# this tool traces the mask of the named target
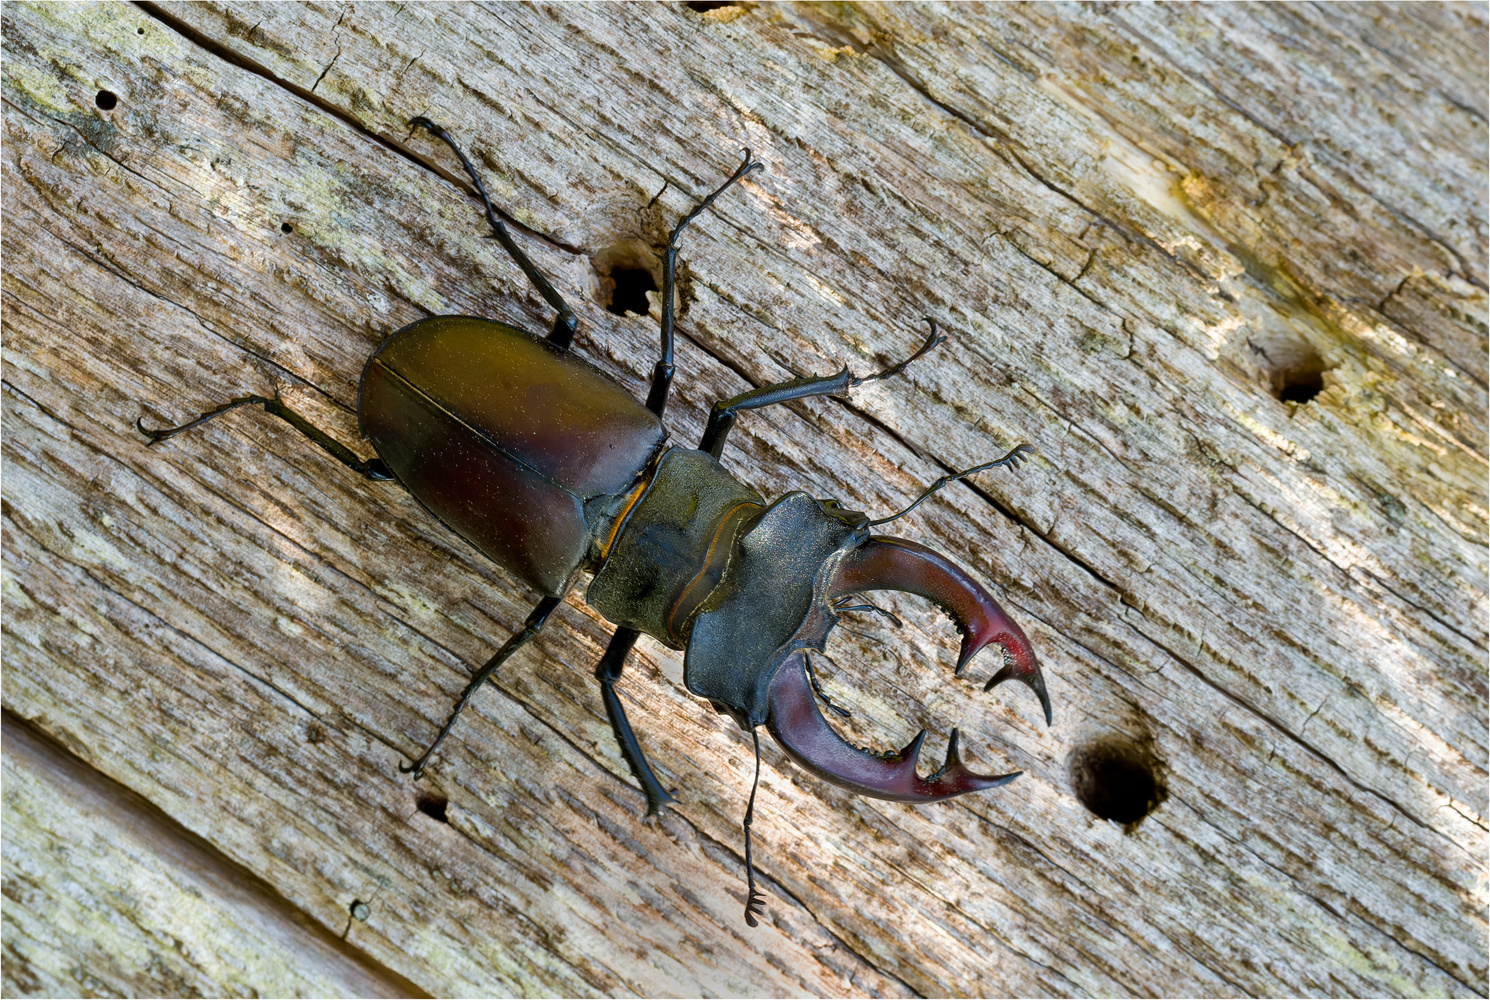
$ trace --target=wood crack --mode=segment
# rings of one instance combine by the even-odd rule
[[[282,928],[285,935],[309,938],[310,952],[319,952],[321,960],[334,956],[348,977],[348,986],[362,994],[395,997],[430,997],[429,993],[338,935],[267,882],[151,802],[66,748],[38,722],[20,716],[7,707],[0,708],[0,724],[4,731],[5,756],[35,774],[45,775],[48,786],[74,800],[106,811],[114,824],[140,837],[157,853],[187,858],[215,894],[214,902],[242,905],[260,919]],[[13,833],[6,847],[14,851]]]
[[[1165,652],[1203,683],[1233,703],[1247,711],[1308,752],[1337,773],[1354,788],[1378,799],[1415,825],[1434,834],[1460,851],[1469,854],[1470,850],[1445,833],[1433,827],[1387,795],[1368,786],[1355,778],[1330,756],[1285,726],[1282,722],[1206,675],[1204,671],[1161,641],[1134,627],[1136,631]]]

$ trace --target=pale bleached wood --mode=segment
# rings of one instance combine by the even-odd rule
[[[375,967],[282,900],[275,891],[222,861],[221,856],[137,797],[8,717],[4,727],[5,889],[6,995],[84,995],[121,992],[141,996],[223,995],[408,996],[418,992],[411,984]]]
[[[354,898],[373,905],[348,940],[430,993],[1465,994],[1485,992],[1485,18],[1483,7],[750,7],[241,5],[5,7],[5,705],[153,803],[338,935]],[[902,380],[854,396],[749,415],[732,438],[731,468],[766,493],[801,487],[874,511],[894,509],[935,476],[1024,439],[1041,449],[1033,467],[942,493],[895,528],[963,559],[1026,625],[1047,668],[1058,719],[1048,731],[1029,693],[950,681],[950,630],[909,601],[904,631],[835,639],[829,691],[855,708],[854,734],[890,746],[928,724],[933,748],[959,723],[975,762],[1027,771],[1002,792],[921,810],[840,795],[767,749],[757,828],[771,918],[755,933],[742,927],[739,824],[752,763],[748,739],[685,692],[677,655],[644,642],[624,682],[634,722],[680,809],[648,825],[593,688],[604,625],[574,596],[472,711],[421,786],[395,768],[431,737],[467,674],[524,615],[533,598],[389,487],[358,482],[286,429],[247,413],[147,452],[131,424],[182,419],[229,395],[274,389],[349,443],[360,364],[386,333],[424,314],[464,311],[544,329],[549,311],[484,237],[450,154],[405,125],[411,114],[432,114],[465,140],[530,249],[582,315],[579,351],[639,391],[653,362],[655,323],[601,310],[590,256],[628,239],[652,243],[751,146],[768,165],[687,235],[674,436],[689,442],[714,399],[800,371],[883,365],[917,344],[919,316],[934,315],[955,339]],[[1082,748],[1115,732],[1153,742],[1168,798],[1131,834],[1086,812],[1071,790]],[[1270,380],[1287,358],[1313,352],[1328,366],[1323,394],[1301,406],[1276,400]],[[449,798],[447,825],[415,807],[420,795]]]

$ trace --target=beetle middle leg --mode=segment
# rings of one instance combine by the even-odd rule
[[[736,420],[737,413],[793,400],[828,395],[841,395],[857,385],[894,376],[946,339],[938,333],[935,321],[928,318],[931,329],[930,335],[920,348],[906,360],[873,375],[862,377],[853,376],[846,366],[835,375],[797,378],[751,390],[714,405],[698,448],[717,459],[721,456],[727,437]]]
[[[560,348],[568,349],[577,330],[578,319],[559,292],[537,268],[512,238],[506,227],[495,212],[481,178],[464,152],[446,130],[425,117],[419,116],[410,120],[411,125],[422,127],[444,142],[455,152],[475,186],[484,206],[485,216],[496,238],[546,301],[559,312],[552,330],[547,339]]]
[[[137,429],[150,439],[147,446],[156,444],[184,431],[197,427],[241,406],[248,405],[262,405],[265,411],[286,421],[352,470],[374,481],[389,481],[394,477],[380,458],[361,460],[348,448],[284,405],[278,398],[251,395],[235,399],[180,426],[155,430],[146,429],[141,418],[137,419]]]
[[[661,309],[661,353],[654,370],[646,404],[647,409],[660,417],[664,411],[674,373],[674,345],[676,266],[678,251],[677,240],[685,228],[721,195],[749,172],[761,168],[764,164],[753,160],[750,149],[745,148],[743,163],[729,178],[681,219],[672,231],[664,252]]]
[[[623,755],[642,788],[648,803],[647,815],[658,815],[667,804],[677,801],[661,785],[655,776],[631,728],[623,707],[615,690],[615,685],[621,675],[625,660],[640,633],[632,628],[620,627],[613,636],[594,674],[601,683],[602,697],[613,730]]]

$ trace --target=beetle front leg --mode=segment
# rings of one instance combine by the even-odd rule
[[[664,412],[674,372],[674,345],[676,268],[678,251],[677,241],[684,229],[730,187],[751,171],[763,167],[761,163],[753,160],[749,148],[744,150],[744,162],[724,183],[702,201],[678,223],[671,233],[664,252],[663,265],[663,286],[661,304],[661,350],[659,359],[654,368],[653,378],[646,403],[647,408],[660,417]]]
[[[698,448],[719,459],[738,412],[815,396],[842,395],[852,388],[866,382],[893,377],[946,339],[938,334],[935,321],[928,318],[931,328],[930,335],[920,348],[907,359],[873,375],[862,377],[853,376],[846,366],[835,375],[798,378],[751,390],[714,405]]]
[[[623,707],[615,690],[615,685],[621,675],[625,660],[640,633],[633,629],[622,627],[617,629],[594,673],[601,684],[602,697],[613,730],[623,755],[643,790],[648,802],[647,816],[659,814],[666,805],[677,800],[663,788],[655,776],[631,728]]]

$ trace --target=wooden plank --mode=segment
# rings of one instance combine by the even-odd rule
[[[123,993],[142,996],[223,995],[414,996],[419,992],[411,983],[390,975],[285,902],[272,888],[230,865],[210,847],[151,806],[8,715],[4,722],[5,844],[6,996]],[[358,918],[348,912],[344,929]]]
[[[1483,7],[759,7],[751,8],[516,6],[5,6],[5,707],[153,804],[336,936],[354,899],[372,908],[346,939],[384,968],[435,994],[1485,993],[1486,987],[1485,51]],[[481,696],[420,785],[396,769],[431,738],[468,673],[527,614],[533,595],[446,533],[396,488],[359,481],[293,433],[247,411],[147,451],[132,424],[176,422],[235,394],[275,391],[349,443],[361,362],[387,333],[422,315],[469,312],[543,330],[552,314],[484,236],[449,152],[406,127],[413,114],[431,114],[463,138],[529,250],[581,315],[579,352],[639,392],[653,363],[656,321],[603,310],[605,250],[651,245],[751,147],[768,165],[689,231],[684,251],[679,379],[668,417],[675,441],[694,441],[713,400],[799,372],[875,368],[912,350],[929,313],[955,338],[896,383],[749,415],[735,431],[728,466],[767,494],[800,487],[872,511],[893,511],[937,475],[1029,439],[1036,464],[941,493],[895,527],[968,564],[1027,627],[1049,674],[1057,725],[1047,730],[1029,693],[951,682],[949,633],[926,607],[894,601],[906,628],[835,636],[827,690],[856,710],[847,732],[887,747],[928,725],[933,748],[960,724],[973,762],[1027,772],[1003,791],[921,810],[841,795],[766,748],[756,830],[771,912],[757,932],[743,927],[739,822],[753,764],[748,737],[685,692],[678,655],[643,642],[624,683],[633,722],[680,807],[648,824],[589,677],[607,629],[576,595]],[[1153,815],[1128,829],[1092,815],[1074,788],[1114,739],[1147,749],[1164,795]],[[6,924],[6,975],[17,984],[40,960]],[[1287,381],[1322,370],[1322,392],[1302,404],[1276,398]]]

